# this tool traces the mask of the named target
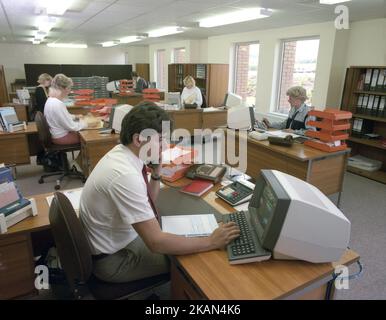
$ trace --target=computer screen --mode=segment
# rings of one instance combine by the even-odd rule
[[[178,92],[168,92],[166,93],[165,94],[165,103],[169,105],[176,105],[180,107],[181,105],[181,94]]]
[[[224,106],[227,108],[240,107],[242,104],[242,97],[236,94],[232,93],[228,93],[225,95]]]
[[[256,180],[255,190],[248,208],[251,224],[263,248],[272,252],[275,259],[298,259],[316,263],[338,261],[349,243],[351,224],[341,211],[332,203],[330,199],[314,186],[300,179],[276,170],[261,170],[261,174]]]

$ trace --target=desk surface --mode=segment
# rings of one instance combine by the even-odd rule
[[[268,140],[260,141],[253,139],[248,137],[248,142],[249,144],[268,149],[297,160],[303,161],[314,160],[341,154],[349,153],[351,149],[347,149],[342,151],[332,152],[331,153],[322,151],[305,145],[300,143],[295,143],[290,147],[275,145],[270,144]],[[226,130],[227,134],[234,135],[234,132],[230,130]],[[239,133],[236,133],[236,137],[238,137]]]
[[[272,260],[241,265],[229,265],[226,252],[221,249],[202,253],[175,257],[176,261],[188,276],[190,280],[201,292],[207,299],[277,299],[284,298],[332,274],[335,264],[348,265],[358,260],[360,255],[351,250],[347,250],[338,263],[334,264],[330,263],[314,264],[302,261],[294,261]],[[39,214],[35,217],[28,218],[11,227],[8,232],[0,237],[21,232],[29,232],[47,229],[49,228],[47,196],[52,193],[34,196]],[[203,199],[222,213],[233,212],[233,208],[215,196],[215,192],[221,185],[217,185],[210,191],[206,193]],[[177,186],[186,184],[187,179],[182,179],[173,185]]]
[[[0,132],[0,135],[16,135],[31,134],[35,134],[39,131],[37,131],[36,123],[34,122],[29,122],[27,125],[27,129],[25,130],[14,132]]]
[[[91,142],[109,141],[118,140],[120,136],[119,134],[103,133],[104,134],[99,133],[99,129],[90,129],[88,130],[80,131],[80,135],[83,140],[88,143]]]

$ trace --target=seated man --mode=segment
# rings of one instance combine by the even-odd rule
[[[135,82],[135,92],[140,93],[142,93],[144,89],[146,89],[148,88],[148,84],[147,81],[138,75],[137,72],[132,72],[131,74],[132,78]]]
[[[82,193],[80,204],[80,219],[90,244],[93,256],[94,273],[99,279],[109,282],[126,282],[169,272],[169,262],[166,255],[180,255],[222,248],[238,236],[240,231],[235,224],[225,224],[216,229],[209,237],[188,238],[163,232],[159,225],[157,209],[154,204],[160,189],[160,165],[152,165],[150,183],[146,175],[146,167],[142,159],[143,150],[150,146],[156,148],[151,150],[158,150],[156,157],[160,159],[162,140],[162,121],[168,121],[169,117],[166,112],[151,102],[142,102],[131,110],[123,119],[120,137],[121,143],[108,152],[98,163],[87,180]],[[143,133],[144,129],[152,129],[152,137],[146,140]]]
[[[302,87],[296,86],[289,88],[286,94],[289,98],[288,101],[292,107],[289,112],[288,119],[281,122],[270,123],[267,118],[263,118],[263,122],[269,127],[277,129],[282,129],[283,131],[290,132],[297,134],[304,135],[306,130],[316,130],[315,128],[306,124],[307,121],[316,119],[312,116],[308,116],[308,112],[313,109],[311,107],[305,104],[307,97],[306,90]]]

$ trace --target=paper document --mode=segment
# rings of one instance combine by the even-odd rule
[[[173,147],[175,148],[164,150],[166,151],[162,152],[162,159],[163,163],[168,163],[172,162],[178,158],[182,156],[186,155],[192,152],[191,150],[184,150],[180,148],[176,147]]]
[[[268,135],[277,137],[281,138],[285,138],[286,136],[290,135],[294,138],[300,137],[301,136],[293,133],[291,133],[285,132],[281,130],[276,130],[272,131],[268,131],[266,132]]]
[[[162,224],[162,228],[164,232],[180,235],[188,237],[192,237],[209,236],[218,226],[217,222],[215,218],[214,214],[200,214],[198,215],[187,215],[165,216],[161,216]]]
[[[223,111],[224,109],[220,107],[209,107],[201,109],[204,111],[202,112],[214,112]]]
[[[77,214],[78,215],[79,215],[80,199],[82,191],[83,188],[79,188],[77,189],[67,190],[62,192],[70,201],[73,207]],[[54,197],[53,195],[46,197],[47,202],[49,206],[50,206]]]
[[[249,200],[248,202],[246,202],[234,207],[235,210],[238,211],[248,211],[249,204]]]

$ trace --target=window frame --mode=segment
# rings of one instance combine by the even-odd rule
[[[240,42],[234,43],[233,56],[233,65],[232,90],[233,93],[238,94],[234,91],[236,91],[237,85],[237,77],[238,59],[238,47],[241,46],[249,45],[254,44],[258,44],[259,46],[259,57],[257,65],[257,73],[258,75],[258,70],[260,59],[260,41],[256,40],[257,41],[252,41]],[[256,92],[257,90],[257,81],[256,83]],[[255,105],[256,103],[256,95],[255,97]]]
[[[162,52],[164,53],[164,59],[166,59],[166,50],[164,49],[157,49],[155,53],[156,68],[155,69],[156,73],[155,80],[156,78],[157,88],[162,89],[167,89],[165,88],[161,88],[160,86],[161,82],[157,80],[160,80],[159,73],[160,68],[159,70],[160,65],[159,60],[159,53]],[[160,66],[164,69],[163,71],[165,72],[165,68],[164,66]],[[165,76],[164,74],[164,76],[163,79]],[[166,85],[165,83],[164,85]]]
[[[172,53],[172,63],[177,64],[186,63],[186,47],[176,47],[178,48],[173,48]],[[175,57],[176,59],[176,54],[175,54],[177,50],[181,50],[184,49],[185,51],[184,61],[183,62],[177,61],[176,61]]]
[[[319,55],[320,49],[320,42],[321,38],[319,34],[314,36],[300,37],[280,39],[280,45],[278,57],[279,60],[278,63],[279,68],[277,74],[275,84],[277,89],[276,91],[275,100],[273,104],[273,110],[270,110],[272,114],[280,116],[287,117],[287,115],[282,113],[278,111],[279,109],[279,105],[281,93],[281,83],[283,71],[284,57],[284,46],[286,42],[300,41],[311,40],[319,40],[319,45],[317,58],[316,65],[316,69],[317,69]],[[315,70],[315,80],[316,78],[316,72],[317,70]]]

